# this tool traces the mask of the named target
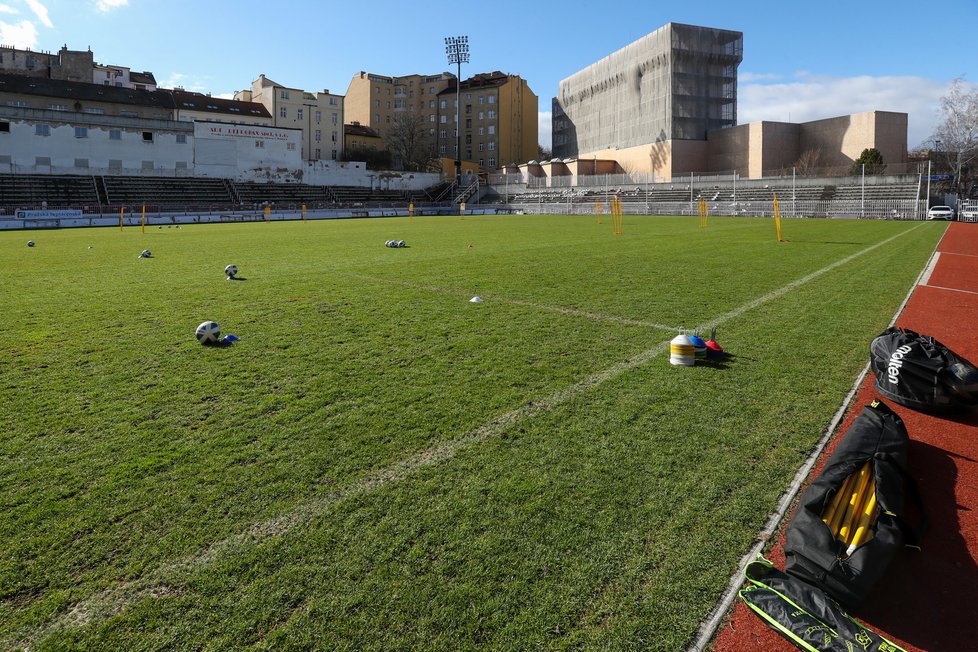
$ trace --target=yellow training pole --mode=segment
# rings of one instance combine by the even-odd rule
[[[853,516],[858,507],[859,499],[861,495],[866,489],[871,474],[868,463],[859,470],[859,476],[855,491],[852,493],[840,526],[838,538],[843,542],[848,543],[851,537],[853,521]]]
[[[845,542],[851,544],[855,534],[869,498],[869,494],[875,492],[875,483],[871,466],[868,461],[864,467],[868,477],[866,485],[857,497],[857,502],[854,508],[848,532],[848,537]]]
[[[142,206],[141,225],[141,229],[142,233],[145,233],[145,229],[146,213],[145,205]]]
[[[845,506],[852,493],[858,474],[853,472],[845,481],[838,491],[832,503],[830,511],[827,515],[829,519],[827,522],[834,538],[838,533],[845,510]]]
[[[271,210],[269,206],[265,206],[264,211],[265,222],[269,222],[270,220],[270,214]]]
[[[871,526],[874,519],[877,505],[877,501],[874,487],[871,487],[871,491],[868,499],[861,513],[858,525],[847,552],[850,556],[857,547],[868,540],[871,534]]]
[[[414,206],[413,202],[410,202],[408,207],[409,213],[409,221],[413,221],[414,211]]]
[[[778,242],[782,242],[782,235],[780,219],[779,210],[779,206],[776,194],[772,193],[773,197],[773,203],[774,217],[776,226]]]
[[[305,222],[306,221],[306,217],[307,209],[305,204],[302,204],[301,207],[302,220]]]
[[[120,227],[120,231],[124,231],[124,222],[123,224],[125,210],[123,207],[120,211],[120,221],[119,223]]]

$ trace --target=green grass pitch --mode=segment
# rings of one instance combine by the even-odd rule
[[[0,233],[0,648],[69,649],[679,649],[687,645],[867,360],[869,341],[886,327],[942,235],[945,224],[873,221],[784,220],[785,243],[777,243],[771,219],[713,218],[705,230],[692,218],[625,216],[623,235],[612,236],[609,216],[514,216],[402,218],[218,225]],[[665,345],[678,328],[713,325],[731,358],[721,365],[672,368]],[[226,348],[199,346],[193,329],[209,319],[242,340]],[[236,263],[244,280],[225,281],[222,268]],[[390,238],[407,240],[404,250],[383,247]]]

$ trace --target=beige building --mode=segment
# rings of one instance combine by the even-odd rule
[[[386,149],[388,136],[397,114],[404,111],[416,111],[428,124],[428,136],[435,138],[438,112],[438,95],[450,85],[455,88],[455,76],[448,72],[431,75],[414,74],[396,77],[386,76],[360,71],[352,79],[346,93],[345,114],[347,123],[356,123],[377,130],[381,140],[380,149]]]
[[[886,165],[907,163],[907,114],[883,111],[872,111],[802,123],[757,122],[726,129],[712,131],[707,134],[705,167],[697,169],[685,165],[689,171],[737,172],[740,177],[759,178],[789,170],[804,158],[811,168],[834,168],[843,175],[865,149],[874,148],[879,150]]]
[[[179,90],[169,91],[173,100],[173,120],[187,122],[201,121],[206,122],[217,122],[269,126],[274,126],[272,116],[265,106],[259,103],[218,98],[207,95]]]
[[[127,67],[94,63],[94,53],[89,49],[84,51],[69,50],[66,45],[56,54],[0,46],[0,72],[40,78],[46,78],[58,80],[93,83],[100,85],[150,91],[157,90],[156,80],[152,72],[135,72]]]
[[[344,125],[344,148],[349,152],[359,150],[377,150],[379,151],[383,149],[383,143],[379,133],[376,129],[361,125],[358,121],[353,123]]]
[[[329,93],[328,89],[320,93],[311,93],[298,89],[283,86],[262,75],[252,83],[252,88],[235,93],[234,100],[263,104],[273,118],[275,127],[300,129],[302,133],[302,159],[306,161],[339,160],[343,152],[344,96]]]
[[[510,163],[521,163],[536,158],[538,150],[538,99],[522,77],[496,71],[474,75],[460,84],[461,105],[458,112],[461,134],[461,161],[475,163],[482,170],[494,170]],[[456,90],[453,86],[438,93],[437,151],[440,156],[455,160],[457,147],[456,124]]]

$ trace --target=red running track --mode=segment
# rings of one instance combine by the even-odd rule
[[[978,650],[978,410],[952,416],[927,415],[886,401],[903,419],[910,435],[909,469],[919,486],[931,525],[920,552],[906,550],[896,557],[886,576],[861,609],[851,613],[864,624],[910,651],[934,652]],[[978,224],[951,223],[938,247],[937,259],[929,275],[925,273],[895,325],[930,335],[975,364],[978,360]],[[739,600],[712,642],[715,652],[789,652],[797,649],[769,628]],[[865,405],[877,397],[873,385],[874,376],[868,373],[837,433],[843,433]],[[779,568],[784,569],[784,531],[767,556]],[[817,476],[839,438],[835,435],[808,480]]]

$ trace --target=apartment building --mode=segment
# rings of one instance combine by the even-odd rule
[[[381,75],[360,71],[352,79],[346,93],[346,120],[348,124],[356,123],[376,130],[380,138],[380,148],[385,149],[390,131],[398,112],[415,111],[429,124],[428,131],[430,137],[435,138],[438,112],[438,95],[449,86],[454,89],[456,77],[450,73],[445,72],[432,75],[422,75],[414,74],[396,77]]]
[[[154,74],[146,71],[140,72],[132,71],[129,67],[96,63],[91,49],[83,51],[69,50],[65,45],[55,55],[49,52],[26,50],[0,45],[0,73],[14,74],[38,78],[93,83],[101,85],[149,91],[158,90]]]
[[[262,104],[271,115],[276,127],[298,129],[302,130],[302,157],[303,161],[340,160],[343,150],[344,134],[343,129],[344,121],[345,99],[342,95],[332,94],[326,89],[320,93],[313,93],[279,84],[262,74],[253,82],[250,90],[237,91],[234,96],[235,100]]]
[[[521,163],[536,158],[538,150],[538,98],[520,76],[494,71],[476,75],[462,82],[459,90],[461,102],[457,115],[461,125],[456,125],[456,90],[454,86],[444,89],[438,94],[436,123],[437,151],[441,158],[456,159],[456,127],[461,129],[461,161],[477,164],[482,170],[494,170],[510,163]]]

